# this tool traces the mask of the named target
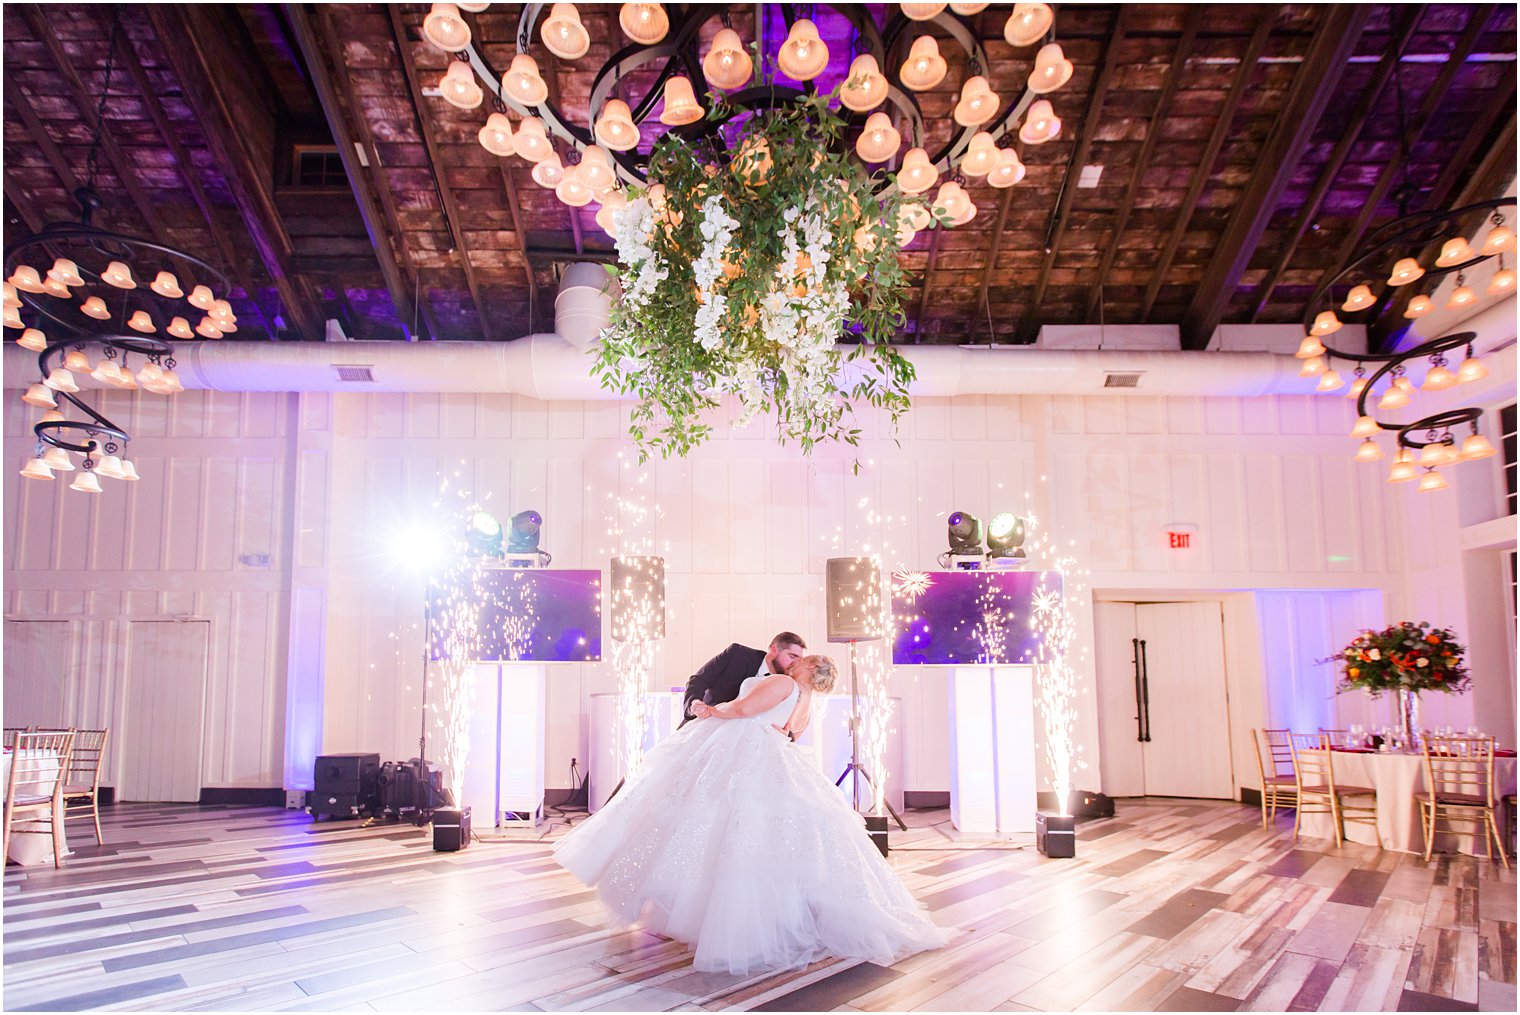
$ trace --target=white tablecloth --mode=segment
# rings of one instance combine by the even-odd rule
[[[29,817],[22,817],[13,825],[6,860],[22,865],[29,865],[53,862],[53,846],[50,835],[39,826],[30,823]],[[3,787],[8,786],[13,755],[11,751],[4,751],[0,765],[0,793],[4,792]],[[32,783],[17,789],[30,794],[43,794],[52,792],[52,782],[44,783]],[[52,752],[45,752],[42,767],[56,776],[58,768],[57,756]],[[60,838],[60,853],[68,855],[64,823],[56,820],[56,833]]]
[[[1416,795],[1426,789],[1424,761],[1420,754],[1380,753],[1360,753],[1336,750],[1333,754],[1334,777],[1337,784],[1370,787],[1377,792],[1377,822],[1375,828],[1368,823],[1349,821],[1344,823],[1346,840],[1404,852],[1424,852],[1424,838]],[[1438,832],[1436,851],[1483,855],[1482,835],[1463,832]],[[1516,790],[1516,758],[1494,758],[1495,797],[1500,798]],[[1304,814],[1301,820],[1300,835],[1333,839],[1333,827],[1329,813]]]

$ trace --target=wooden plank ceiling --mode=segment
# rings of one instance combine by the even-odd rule
[[[1054,143],[1018,146],[1029,176],[1003,193],[974,178],[966,186],[980,212],[967,226],[921,234],[901,255],[917,281],[903,343],[1031,342],[1043,323],[1179,323],[1185,347],[1203,348],[1218,323],[1297,322],[1312,291],[1368,233],[1400,212],[1495,196],[1514,178],[1516,12],[1513,5],[1142,5],[1057,5],[1056,36],[1077,70],[1051,99],[1065,127]],[[360,339],[505,340],[552,327],[558,268],[581,257],[607,259],[613,244],[594,223],[595,206],[571,210],[533,182],[527,162],[490,156],[475,138],[489,108],[463,112],[430,95],[447,59],[419,38],[427,5],[4,5],[4,221],[8,241],[78,212],[69,194],[83,181],[114,31],[119,31],[96,181],[107,227],[166,240],[228,271],[242,339],[321,340],[326,318]],[[555,103],[583,125],[596,69],[625,42],[616,26],[617,5],[581,5],[592,50],[572,64],[531,43]],[[1012,49],[1001,36],[1008,5],[995,5],[970,19],[989,56],[991,86],[1006,99],[1020,92],[1035,48]],[[473,19],[484,54],[500,68],[510,63],[522,4],[495,4]],[[940,89],[920,96],[934,152],[950,135],[949,113],[967,71],[955,45],[944,46],[952,67]],[[299,152],[339,150],[315,178],[298,179]],[[746,41],[755,38],[756,5],[732,6],[731,23]],[[851,40],[841,18],[827,40],[842,68]],[[784,34],[779,7],[765,9],[768,49]],[[1102,166],[1096,187],[1077,186],[1083,166]],[[896,5],[869,5],[880,25]],[[1389,313],[1373,341],[1403,321]],[[660,126],[644,126],[646,151]]]

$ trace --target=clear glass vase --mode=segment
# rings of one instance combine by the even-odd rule
[[[1416,751],[1420,749],[1419,734],[1419,701],[1418,692],[1411,690],[1397,691],[1398,697],[1401,741],[1402,747],[1406,750]]]

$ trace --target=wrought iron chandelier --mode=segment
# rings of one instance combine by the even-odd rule
[[[596,72],[589,99],[589,123],[575,123],[554,100],[529,49],[535,34],[560,60],[575,61],[589,52],[590,38],[574,3],[526,4],[519,19],[514,57],[506,69],[493,66],[478,47],[468,16],[490,7],[484,3],[434,3],[422,26],[426,40],[456,57],[437,85],[442,98],[461,109],[479,109],[489,93],[492,111],[478,133],[481,145],[496,156],[519,156],[534,164],[533,179],[572,208],[598,201],[597,224],[612,236],[613,212],[627,203],[622,184],[649,185],[647,156],[638,151],[652,121],[690,141],[724,153],[735,132],[725,129],[743,117],[793,103],[816,90],[815,80],[839,57],[819,35],[815,8],[780,4],[788,35],[772,58],[759,38],[747,45],[731,26],[726,4],[621,4],[618,23],[627,42]],[[1015,3],[1003,33],[1011,46],[1040,46],[1024,92],[1006,101],[993,92],[986,76],[989,60],[967,19],[990,5],[983,3],[905,4],[880,27],[862,5],[825,5],[849,23],[853,37],[846,76],[837,94],[842,118],[861,129],[853,150],[878,181],[878,194],[894,188],[915,196],[939,185],[931,205],[952,226],[970,221],[977,211],[963,187],[967,176],[981,176],[994,188],[1013,187],[1026,173],[1017,152],[997,142],[1015,131],[1024,144],[1040,144],[1058,137],[1062,124],[1046,96],[1070,80],[1074,68],[1053,38],[1054,13],[1045,3]],[[940,86],[950,68],[933,28],[965,52],[967,73],[952,114],[956,126],[949,142],[934,154],[926,151],[925,117],[916,93]],[[646,66],[657,71],[651,86],[636,95],[629,75]],[[926,215],[900,234],[903,245],[928,224]],[[566,166],[552,137],[561,139],[578,160]],[[716,20],[721,26],[703,47],[703,27]]]
[[[1516,250],[1516,235],[1503,210],[1513,215],[1517,199],[1508,196],[1447,211],[1420,212],[1404,215],[1369,236],[1362,252],[1316,291],[1306,307],[1305,326],[1308,332],[1296,355],[1304,361],[1300,376],[1319,378],[1317,391],[1334,391],[1346,385],[1331,363],[1337,359],[1356,364],[1355,377],[1346,396],[1356,398],[1358,419],[1349,436],[1361,440],[1355,459],[1360,462],[1379,461],[1386,456],[1374,438],[1386,430],[1395,434],[1395,453],[1387,481],[1397,483],[1417,480],[1420,492],[1434,492],[1449,487],[1440,467],[1492,457],[1496,449],[1479,430],[1482,408],[1468,407],[1434,413],[1404,423],[1384,422],[1367,405],[1384,377],[1390,380],[1377,399],[1376,410],[1389,411],[1407,407],[1418,390],[1408,375],[1408,366],[1422,359],[1429,363],[1419,390],[1434,392],[1483,379],[1489,371],[1474,351],[1475,332],[1463,331],[1440,336],[1394,354],[1357,354],[1324,344],[1327,337],[1344,327],[1338,310],[1349,316],[1373,313],[1400,299],[1410,286],[1456,273],[1456,282],[1445,308],[1458,311],[1477,304],[1478,294],[1466,281],[1467,272],[1496,257],[1499,265],[1485,291],[1492,297],[1515,293],[1517,272],[1504,261]],[[1407,300],[1402,317],[1413,321],[1435,310],[1431,287]],[[1465,356],[1455,371],[1450,368],[1446,354],[1465,348]],[[1471,431],[1457,443],[1463,425]],[[1367,364],[1378,364],[1369,377]]]
[[[153,241],[104,229],[92,220],[104,203],[95,189],[97,162],[121,30],[119,19],[113,28],[86,175],[87,183],[72,194],[80,207],[79,221],[55,221],[4,249],[3,321],[5,329],[20,329],[19,345],[38,354],[39,378],[22,395],[23,400],[46,411],[33,427],[36,438],[35,454],[20,471],[29,480],[54,480],[59,472],[79,472],[69,488],[88,493],[102,493],[100,478],[134,481],[139,478],[128,452],[130,434],[79,398],[79,373],[115,388],[170,395],[183,390],[175,371],[174,346],[158,334],[180,339],[219,338],[237,328],[225,275],[198,257]],[[141,363],[134,373],[132,357]],[[91,363],[92,348],[100,358]]]

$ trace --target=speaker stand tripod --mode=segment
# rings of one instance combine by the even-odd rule
[[[851,714],[849,723],[851,742],[851,759],[834,784],[841,787],[846,778],[852,778],[852,806],[859,811],[859,786],[862,780],[875,792],[876,786],[871,776],[860,763],[858,755],[859,713],[858,683],[855,654],[856,640],[852,639],[848,642],[851,677]],[[907,827],[902,818],[883,795],[884,805],[901,830],[907,832]]]

